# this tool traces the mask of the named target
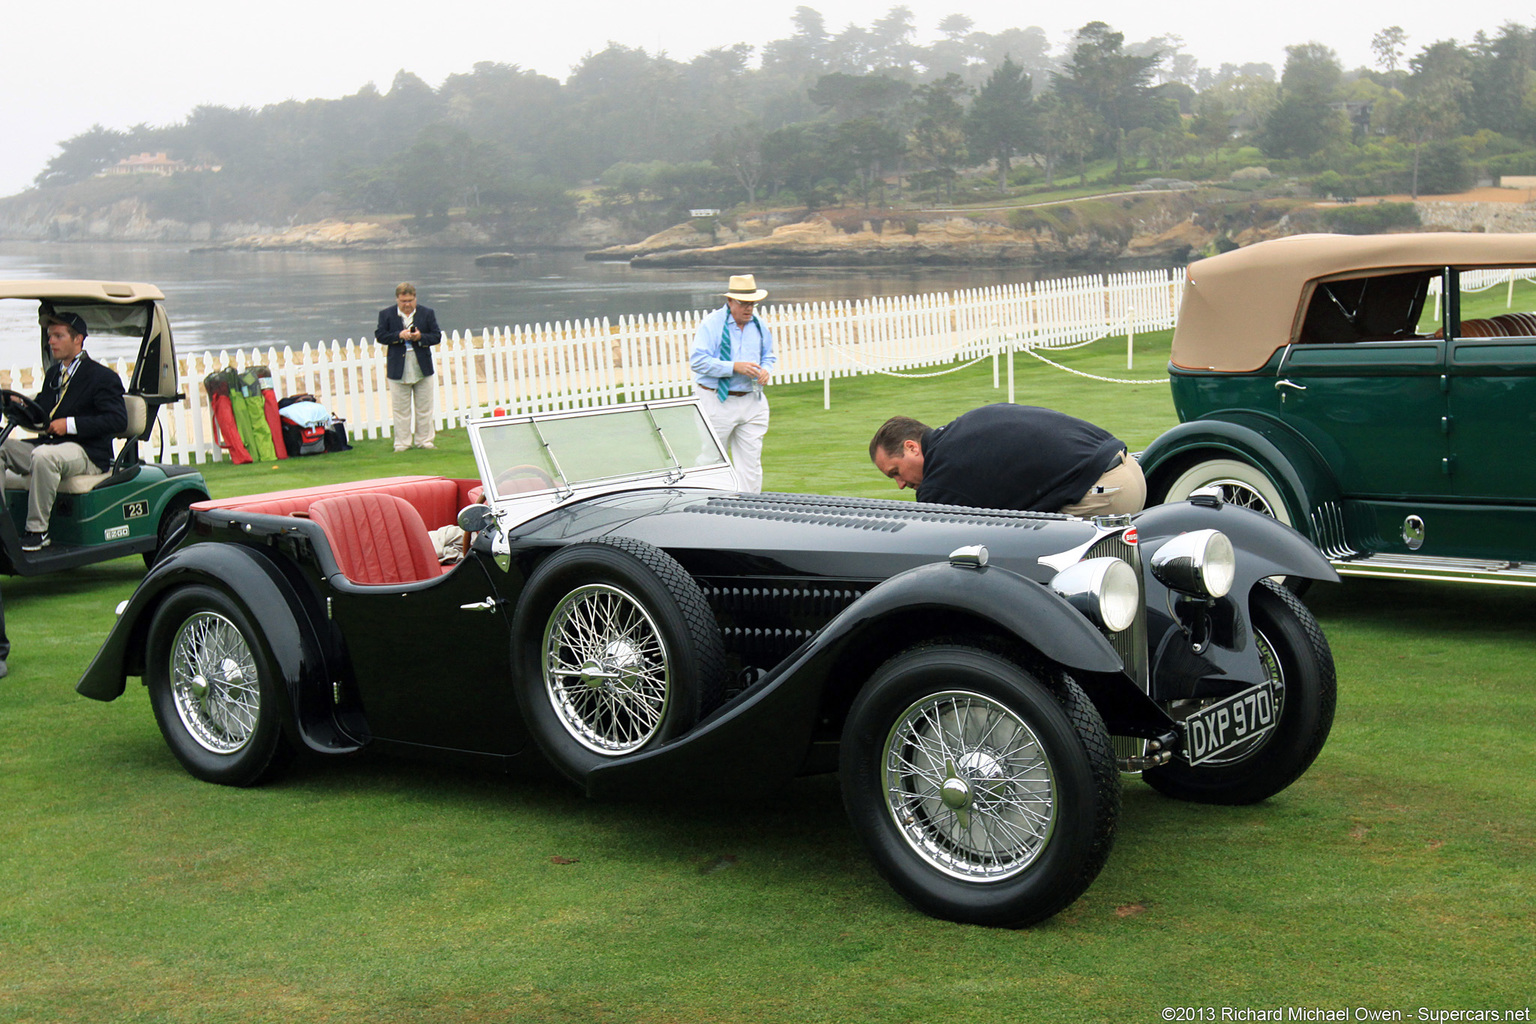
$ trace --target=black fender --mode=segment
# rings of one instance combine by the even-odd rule
[[[1311,510],[1326,502],[1340,499],[1341,493],[1335,477],[1322,456],[1303,437],[1274,418],[1255,413],[1231,410],[1220,413],[1221,418],[1204,418],[1181,423],[1159,436],[1137,458],[1148,483],[1148,495],[1160,497],[1177,474],[1190,463],[1212,458],[1234,458],[1252,465],[1268,476],[1282,494],[1293,523],[1308,524]]]
[[[1152,507],[1134,517],[1143,566],[1150,651],[1152,696],[1159,701],[1198,696],[1222,696],[1264,680],[1264,672],[1250,626],[1249,597],[1262,580],[1276,576],[1291,576],[1336,583],[1340,578],[1331,564],[1310,540],[1292,528],[1260,512],[1211,499],[1197,498]],[[1177,608],[1185,598],[1164,586],[1151,571],[1150,562],[1164,543],[1184,533],[1204,529],[1218,529],[1230,539],[1235,553],[1235,577],[1228,594],[1212,603],[1210,613],[1218,640],[1198,655],[1192,652]]]
[[[1237,564],[1237,573],[1232,590],[1245,593],[1260,579],[1271,576],[1295,576],[1326,582],[1338,582],[1339,576],[1329,561],[1305,535],[1269,516],[1249,509],[1216,501],[1195,500],[1176,502],[1151,507],[1134,517],[1143,562],[1147,564],[1162,544],[1181,534],[1209,528],[1220,530],[1232,542]],[[1149,568],[1146,572],[1148,587],[1156,583]]]
[[[792,777],[802,765],[820,715],[830,710],[824,706],[830,683],[844,683],[841,699],[849,704],[864,680],[833,679],[843,654],[862,640],[880,643],[884,649],[875,664],[900,650],[889,645],[883,623],[915,612],[937,617],[952,612],[1023,641],[1045,658],[1069,670],[1109,677],[1117,674],[1135,698],[1146,699],[1125,674],[1121,658],[1096,627],[1051,590],[1002,567],[968,568],[940,562],[914,568],[882,582],[848,607],[759,682],[715,712],[686,735],[661,746],[599,765],[586,777],[587,794],[600,797],[676,794],[679,779],[694,779],[699,787],[726,792]],[[926,637],[903,632],[903,646],[921,642]]]
[[[172,590],[199,583],[221,590],[245,609],[261,634],[258,638],[283,681],[285,727],[296,741],[313,750],[328,753],[351,752],[362,745],[339,728],[331,709],[329,680],[338,678],[328,663],[321,633],[324,619],[318,594],[303,595],[306,587],[287,576],[260,548],[238,544],[196,543],[177,548],[151,570],[122,608],[109,635],[76,686],[78,694],[109,702],[124,693],[127,675],[143,676],[147,635],[155,611]]]

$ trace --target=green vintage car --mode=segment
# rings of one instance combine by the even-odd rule
[[[1364,237],[1307,235],[1261,243],[1192,264],[1172,347],[1170,377],[1179,422],[1140,455],[1152,504],[1206,492],[1265,512],[1308,535],[1343,575],[1388,576],[1536,586],[1536,329],[1536,295],[1536,235],[1423,233]]]
[[[20,540],[26,516],[30,478],[4,470],[5,515],[0,516],[0,574],[30,576],[70,570],[80,566],[138,554],[152,566],[188,518],[190,505],[210,497],[203,476],[192,467],[146,461],[140,451],[151,441],[160,408],[185,397],[178,391],[177,361],[162,292],[152,284],[70,280],[0,280],[0,327],[27,333],[41,342],[41,366],[51,364],[43,318],[52,313],[78,313],[88,326],[87,352],[93,339],[111,339],[136,345],[137,353],[125,394],[127,421],[106,472],[66,479],[61,485],[49,525],[51,544],[39,551],[23,551]],[[35,434],[46,428],[49,412],[36,405],[29,394],[0,388],[5,414],[0,443],[17,430]]]

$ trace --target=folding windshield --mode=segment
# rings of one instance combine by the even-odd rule
[[[546,491],[568,494],[578,486],[636,480],[675,483],[697,471],[728,466],[727,460],[697,405],[691,401],[633,405],[571,413],[483,419],[471,423],[471,439],[490,498]]]

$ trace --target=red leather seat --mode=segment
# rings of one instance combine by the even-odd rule
[[[385,585],[413,582],[437,578],[442,570],[421,515],[411,503],[394,495],[364,492],[315,500],[309,507],[309,518],[320,525],[329,540],[340,571],[352,582],[365,585]]]

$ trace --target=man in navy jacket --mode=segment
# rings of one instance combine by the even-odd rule
[[[404,281],[395,288],[397,305],[380,310],[375,335],[376,341],[386,346],[386,375],[392,403],[394,450],[399,453],[411,447],[434,449],[435,426],[433,418],[434,373],[431,348],[441,341],[441,333],[432,309],[418,304],[414,285]]]
[[[83,318],[73,312],[45,315],[48,345],[54,361],[44,374],[44,385],[36,400],[47,418],[36,439],[8,438],[0,448],[0,461],[15,473],[30,474],[28,512],[21,546],[24,551],[38,551],[49,544],[48,526],[60,483],[66,478],[105,472],[113,460],[112,439],[128,426],[123,384],[115,371],[92,360],[83,350],[87,329]]]

